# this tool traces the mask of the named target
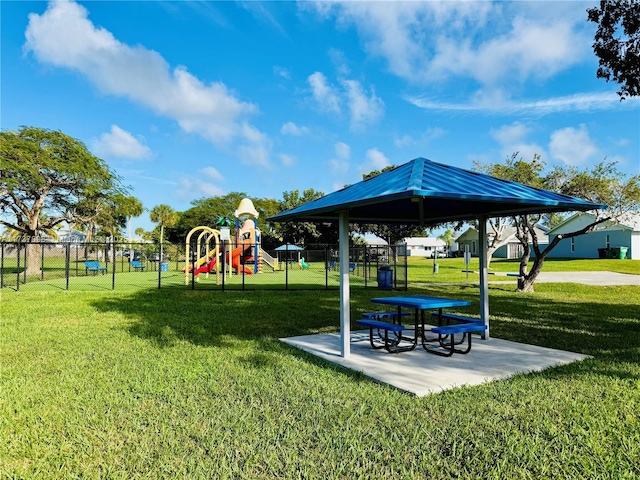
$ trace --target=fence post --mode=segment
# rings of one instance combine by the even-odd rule
[[[17,243],[16,260],[16,291],[19,291],[20,279],[20,257],[21,243],[19,242]]]
[[[161,242],[160,244],[159,252],[158,265],[158,289],[162,288],[161,287],[161,275],[163,259],[163,246]]]
[[[45,258],[44,251],[44,243],[42,243],[40,244],[41,248],[41,281],[44,281],[44,262]]]
[[[195,248],[192,248],[190,253],[191,255],[190,261],[191,269],[191,284],[192,290],[195,290],[195,264],[197,256]],[[223,276],[223,291],[224,289],[224,274]],[[223,261],[223,265],[224,267],[224,263]]]
[[[69,290],[70,276],[70,243],[68,242],[66,243],[65,252],[65,274],[66,286],[66,290]],[[77,269],[77,261],[76,263],[76,271]],[[77,248],[76,250],[76,256],[77,254]]]
[[[290,266],[289,259],[289,255],[288,244],[285,249],[285,255],[286,253],[285,260],[285,290],[288,290],[288,282],[289,264]]]
[[[25,284],[26,286],[27,280],[28,260],[28,244],[25,244],[24,260],[23,279],[23,284]]]
[[[112,266],[112,290],[115,290],[116,267],[116,242],[112,240],[111,247],[111,251],[112,250],[111,254]]]

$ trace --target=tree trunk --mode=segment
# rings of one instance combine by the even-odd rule
[[[26,272],[27,276],[36,275],[40,275],[42,266],[40,261],[41,257],[40,253],[40,245],[33,243],[28,243],[26,246]]]
[[[532,267],[528,274],[519,277],[518,282],[518,288],[515,290],[518,292],[531,293],[535,292],[533,286],[542,268],[544,261],[544,257],[536,257]]]

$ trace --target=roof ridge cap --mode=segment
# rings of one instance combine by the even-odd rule
[[[426,159],[420,157],[413,160],[414,163],[412,169],[411,175],[408,182],[407,189],[422,189],[422,177],[424,170],[424,166]]]

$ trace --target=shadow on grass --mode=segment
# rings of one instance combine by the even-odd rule
[[[507,287],[490,287],[490,301],[491,336],[522,343],[569,351],[626,362],[639,363],[640,341],[640,311],[636,300],[639,290],[635,287],[597,287],[568,285],[562,286],[558,285],[549,288],[550,292],[541,292],[533,294],[520,294]],[[466,298],[472,301],[471,311],[479,312],[478,286],[459,286],[459,298]],[[451,297],[451,287],[434,288],[434,294]],[[613,291],[611,299],[606,295]],[[584,301],[584,292],[589,292]]]
[[[260,291],[193,291],[182,288],[164,288],[140,291],[97,299],[92,304],[102,311],[118,312],[130,320],[127,328],[130,334],[151,341],[162,347],[169,347],[179,340],[202,346],[233,348],[243,341],[251,341],[256,348],[245,360],[255,368],[267,368],[274,359],[270,353],[284,351],[310,362],[312,357],[280,343],[277,338],[338,331],[339,326],[339,291],[290,291],[286,292]],[[634,303],[595,301],[600,290],[592,289],[587,301],[575,300],[570,292],[551,295],[524,295],[497,288],[490,291],[492,336],[522,343],[587,354],[595,357],[601,373],[613,376],[632,375],[617,367],[622,363],[640,364],[640,337],[637,333],[640,322],[640,312]],[[407,293],[469,299],[473,304],[465,314],[479,312],[478,286],[449,286],[410,291]],[[352,329],[361,313],[372,309],[371,298],[400,293],[375,290],[356,290],[351,293]],[[630,288],[630,293],[637,293],[637,289]],[[593,288],[584,286],[583,292]]]
[[[160,290],[147,290],[134,292],[121,296],[96,299],[92,304],[102,311],[119,312],[131,320],[129,331],[133,335],[167,345],[169,337],[187,341],[197,345],[221,347],[236,340],[256,340],[334,331],[339,323],[339,303],[336,291],[294,291],[284,292],[262,291],[193,291],[182,288],[164,288]]]

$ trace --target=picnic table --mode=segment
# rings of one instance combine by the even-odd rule
[[[456,316],[443,313],[444,308],[466,307],[472,304],[466,300],[454,299],[415,295],[417,296],[398,296],[374,298],[370,301],[374,303],[397,307],[397,312],[390,316],[391,322],[385,321],[380,318],[365,318],[356,322],[360,325],[370,329],[370,342],[373,348],[383,348],[390,353],[396,353],[413,350],[420,343],[427,352],[449,357],[455,353],[467,354],[471,349],[471,333],[485,330],[487,326],[470,317]],[[413,310],[414,322],[413,335],[409,337],[406,326],[402,325],[403,308]],[[426,311],[433,311],[437,325],[427,329],[426,318]],[[455,347],[467,340],[467,348],[463,350]],[[462,333],[462,339],[456,342],[453,335]],[[377,339],[373,333],[377,330]],[[428,337],[429,332],[434,335]]]

